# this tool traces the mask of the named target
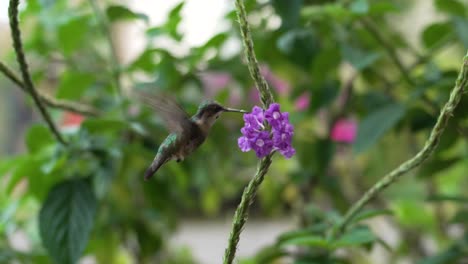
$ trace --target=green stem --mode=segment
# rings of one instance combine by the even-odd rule
[[[231,231],[228,243],[228,247],[226,249],[224,257],[224,264],[229,264],[233,262],[240,237],[240,235],[247,220],[248,214],[248,210],[253,201],[257,191],[265,176],[271,163],[271,158],[273,154],[271,154],[261,160],[256,174],[252,179],[244,190],[241,200],[235,212]]]
[[[400,72],[406,82],[412,86],[415,86],[415,82],[410,76],[408,71],[403,64],[399,58],[393,46],[388,42],[380,31],[371,20],[364,18],[359,21],[364,27],[380,44],[384,48],[391,59]]]
[[[227,248],[226,247],[223,263],[226,264],[231,264],[234,260],[240,236],[248,217],[248,210],[254,199],[259,187],[263,181],[268,169],[271,164],[271,159],[274,153],[271,153],[260,161],[258,167],[257,172],[244,190],[239,204],[235,212]],[[254,48],[243,0],[235,0],[236,8],[244,49],[249,71],[253,79],[260,94],[260,98],[264,108],[267,108],[274,100],[272,93],[261,73],[259,67],[255,54]]]
[[[20,30],[19,27],[18,14],[18,10],[19,0],[10,0],[9,7],[9,18],[11,33],[13,41],[13,45],[16,55],[17,60],[20,68],[25,88],[29,93],[32,96],[33,100],[47,124],[49,128],[53,134],[59,142],[65,145],[67,144],[59,132],[47,110],[43,104],[38,93],[33,84],[32,79],[29,73],[28,66],[23,49]]]
[[[91,116],[95,116],[99,115],[99,111],[93,107],[70,101],[66,100],[57,99],[50,96],[37,91],[38,94],[42,102],[48,106],[84,115]],[[0,62],[0,71],[6,76],[14,83],[24,92],[29,93],[19,76],[18,76],[9,68],[4,63]]]
[[[88,0],[91,6],[99,24],[102,32],[106,38],[109,47],[110,53],[110,58],[111,62],[110,71],[113,79],[115,91],[115,96],[116,100],[119,105],[121,104],[122,96],[121,78],[119,62],[116,48],[112,39],[109,22],[106,16],[100,8],[98,4],[95,0]]]
[[[442,109],[435,125],[432,130],[428,139],[425,143],[423,149],[418,152],[414,157],[404,162],[398,167],[386,175],[365,193],[346,213],[342,221],[333,228],[331,235],[334,237],[344,231],[350,223],[354,216],[369,202],[385,189],[399,179],[403,175],[418,166],[428,158],[436,148],[440,139],[440,138],[446,127],[448,122],[468,85],[468,50],[467,53],[463,59],[463,63],[454,88],[451,93],[448,101]]]
[[[242,0],[236,0],[235,5],[236,3],[237,14],[240,26],[242,40],[243,42],[245,54],[248,64],[248,68],[250,72],[251,76],[255,82],[260,94],[260,98],[264,108],[267,108],[270,104],[274,102],[274,99],[270,89],[260,72],[254,49],[254,45],[252,39],[249,24],[248,24],[246,11]]]

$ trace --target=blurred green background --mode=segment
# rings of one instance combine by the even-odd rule
[[[220,263],[228,237],[231,219],[244,187],[255,173],[257,160],[254,152],[242,153],[236,144],[243,122],[241,115],[224,114],[200,149],[181,163],[170,162],[149,182],[143,181],[143,174],[167,133],[156,113],[130,96],[134,90],[172,94],[190,114],[195,112],[199,103],[208,98],[229,106],[248,110],[261,103],[245,63],[233,1],[160,1],[28,0],[20,6],[20,26],[33,80],[40,92],[56,98],[89,104],[100,111],[99,116],[87,116],[49,107],[49,111],[70,145],[59,145],[45,125],[31,99],[2,74],[0,84],[0,263]],[[422,146],[453,86],[468,44],[468,2],[464,0],[361,0],[333,1],[321,0],[259,1],[245,0],[256,50],[262,71],[283,111],[288,111],[296,132],[292,142],[298,153],[288,160],[277,154],[251,209],[247,227],[241,237],[238,261],[244,264],[269,263],[468,263],[468,177],[468,97],[464,97],[443,136],[439,147],[429,160],[379,196],[355,222],[350,230],[337,241],[324,240],[327,231],[363,193],[387,172],[416,153]],[[9,34],[6,0],[0,0],[0,60],[19,74]]]

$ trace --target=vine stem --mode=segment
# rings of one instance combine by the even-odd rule
[[[224,264],[231,264],[234,260],[241,233],[244,227],[248,217],[248,210],[253,202],[258,189],[261,184],[262,183],[272,161],[273,152],[260,161],[258,165],[257,171],[253,178],[249,182],[242,195],[241,200],[234,214],[232,226],[228,242],[223,261]],[[240,31],[248,67],[251,76],[255,83],[260,95],[260,98],[264,108],[266,108],[275,101],[267,83],[261,74],[257,59],[255,53],[249,25],[247,20],[247,16],[243,0],[236,0],[235,4],[238,20],[240,27]]]
[[[118,57],[116,48],[112,39],[110,28],[109,21],[106,16],[100,8],[96,0],[89,0],[89,4],[90,4],[98,22],[101,28],[102,33],[103,33],[107,41],[110,51],[110,58],[111,62],[110,71],[112,75],[113,80],[115,89],[115,93],[114,93],[117,103],[120,105],[122,101],[122,89],[120,81],[121,81],[121,77]]]
[[[23,49],[20,30],[19,28],[18,11],[19,0],[10,0],[8,12],[9,12],[9,20],[14,49],[16,54],[17,61],[19,65],[23,80],[23,84],[24,88],[28,91],[37,107],[52,133],[61,144],[66,145],[67,143],[59,132],[50,115],[43,103],[34,85],[28,69],[28,65],[26,59]]]
[[[40,100],[45,104],[50,107],[54,107],[55,108],[64,110],[89,116],[95,116],[99,115],[99,111],[92,106],[86,105],[79,103],[66,100],[57,99],[53,97],[43,93],[37,90]],[[6,65],[0,61],[0,71],[14,83],[24,92],[29,93],[19,76],[18,76]]]
[[[343,219],[337,225],[333,227],[331,234],[332,238],[342,233],[351,222],[356,214],[369,202],[385,189],[399,179],[403,175],[418,166],[430,156],[436,148],[445,129],[449,120],[453,113],[468,85],[468,50],[465,56],[464,56],[462,65],[454,87],[447,102],[440,112],[436,123],[431,132],[429,137],[425,143],[423,148],[412,158],[404,162],[398,167],[387,174],[373,186],[348,210]]]

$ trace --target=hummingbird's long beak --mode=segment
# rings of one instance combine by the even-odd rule
[[[248,113],[248,112],[244,110],[231,108],[226,108],[226,107],[222,110],[225,112],[233,112],[244,113]]]

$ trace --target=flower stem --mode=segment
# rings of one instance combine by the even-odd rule
[[[449,120],[453,113],[468,85],[468,50],[467,53],[464,57],[462,66],[456,82],[448,101],[442,109],[435,125],[432,130],[428,139],[425,143],[423,148],[412,158],[404,162],[398,167],[386,175],[367,191],[347,212],[344,217],[331,231],[331,236],[334,237],[342,233],[351,222],[355,215],[369,202],[385,189],[399,179],[403,175],[418,166],[430,156],[436,148],[445,129]]]
[[[258,169],[255,175],[244,190],[241,200],[235,212],[231,231],[228,243],[228,246],[225,251],[224,259],[223,264],[230,264],[233,262],[240,237],[240,235],[247,220],[249,207],[252,203],[257,191],[265,176],[271,163],[272,153],[267,156],[260,161]]]
[[[226,247],[223,263],[226,264],[231,264],[234,260],[240,236],[248,217],[248,210],[253,201],[257,191],[265,176],[271,163],[271,159],[273,152],[260,161],[258,167],[257,172],[244,190],[239,204],[235,212],[227,248]],[[235,5],[240,26],[241,36],[247,61],[249,71],[254,81],[259,92],[261,101],[265,109],[266,108],[275,101],[270,89],[260,72],[258,62],[256,58],[252,39],[243,0],[236,0]]]
[[[240,27],[242,40],[244,47],[245,54],[248,64],[248,68],[250,72],[251,76],[255,82],[260,94],[260,98],[264,108],[268,108],[269,105],[274,102],[274,98],[268,85],[262,75],[261,75],[257,59],[255,53],[249,25],[247,20],[247,16],[243,0],[236,0],[235,4]]]
[[[34,85],[28,69],[28,65],[26,59],[23,49],[20,30],[19,28],[18,11],[19,0],[10,0],[9,5],[9,18],[11,33],[13,41],[13,45],[16,55],[17,60],[22,74],[23,82],[24,87],[32,97],[35,104],[39,110],[42,116],[46,122],[49,128],[58,141],[64,145],[67,144],[59,132],[50,115],[43,103]]]

